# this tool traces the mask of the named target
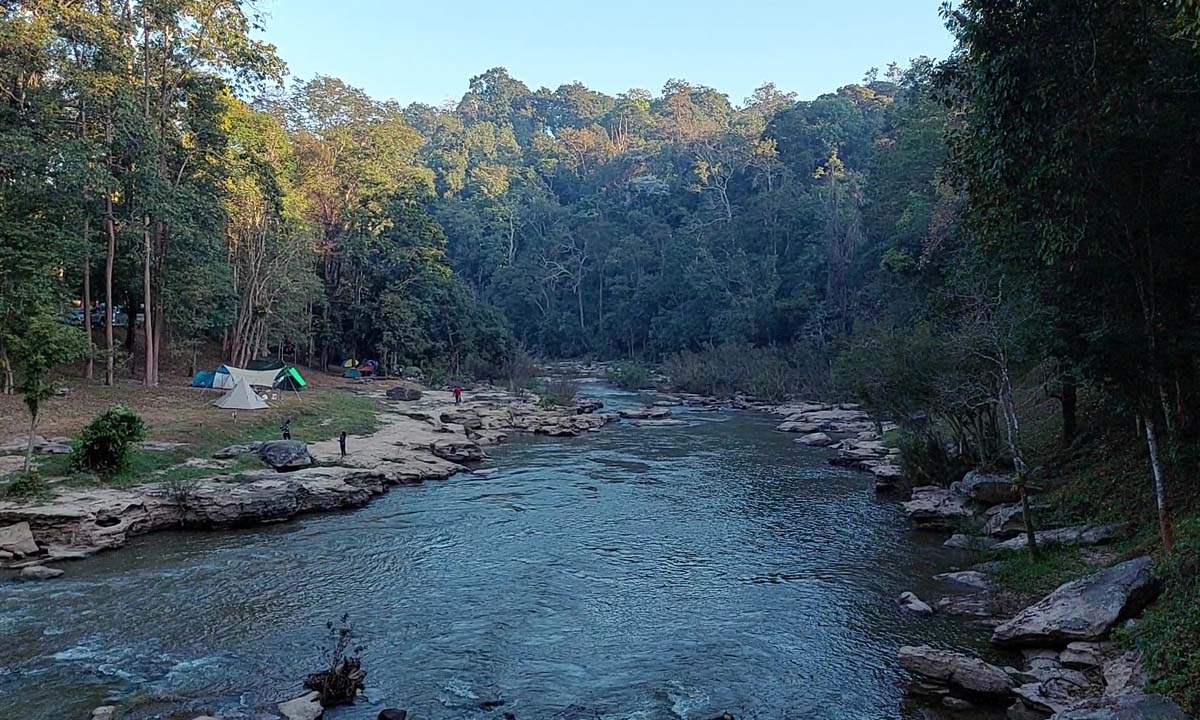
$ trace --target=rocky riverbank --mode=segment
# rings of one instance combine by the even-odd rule
[[[335,438],[312,443],[278,441],[229,446],[209,457],[188,460],[190,467],[212,468],[213,476],[184,483],[152,482],[128,488],[62,488],[50,499],[35,501],[0,501],[0,566],[16,570],[27,580],[51,577],[47,563],[81,558],[126,544],[130,538],[152,532],[182,528],[205,529],[242,526],[285,520],[302,514],[359,507],[396,485],[446,479],[486,457],[486,448],[505,441],[512,431],[569,437],[598,430],[619,417],[601,411],[602,405],[590,400],[568,408],[542,408],[534,396],[518,396],[491,388],[472,393],[462,405],[455,405],[449,392],[413,392],[406,385],[407,391],[388,393],[389,388],[373,387],[369,392],[383,404],[380,430],[365,436],[349,436],[344,457]],[[240,456],[256,456],[262,460],[263,469],[234,471],[233,467]]]
[[[923,645],[900,648],[899,661],[914,677],[909,689],[913,695],[955,711],[979,705],[1001,705],[1013,720],[1050,717],[1054,720],[1175,720],[1187,717],[1171,699],[1146,693],[1147,677],[1138,654],[1111,642],[1112,633],[1123,624],[1134,621],[1158,592],[1151,557],[1139,557],[1119,562],[1115,553],[1096,552],[1091,556],[1098,569],[1085,577],[1064,584],[1032,604],[1010,608],[1011,600],[994,591],[992,577],[998,561],[979,562],[970,569],[936,576],[961,591],[930,604],[907,592],[899,599],[902,606],[915,613],[956,615],[990,628],[992,645],[1018,659],[1013,665],[997,665],[963,653]],[[918,532],[954,532],[945,544],[966,550],[1019,551],[1026,548],[1023,514],[1010,476],[973,471],[949,488],[917,487],[903,507]],[[1100,546],[1128,536],[1131,527],[1119,525],[1044,528],[1035,532],[1039,545]]]

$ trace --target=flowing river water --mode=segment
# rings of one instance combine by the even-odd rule
[[[92,707],[114,701],[138,718],[168,717],[182,708],[232,718],[261,716],[258,710],[301,693],[299,679],[315,669],[327,622],[347,613],[363,650],[369,685],[366,702],[325,713],[330,720],[373,720],[382,707],[405,707],[416,720],[460,718],[551,718],[571,704],[608,719],[703,720],[728,711],[740,717],[862,719],[916,717],[902,705],[903,681],[894,656],[903,643],[978,645],[983,634],[956,620],[907,616],[894,602],[907,589],[927,598],[947,591],[929,577],[962,561],[936,539],[909,531],[897,504],[875,497],[870,476],[830,467],[827,452],[804,448],[773,428],[779,419],[763,414],[677,410],[685,427],[637,428],[625,424],[571,439],[520,436],[493,452],[492,472],[394,489],[365,508],[237,531],[167,533],[140,538],[123,549],[68,566],[59,581],[0,584],[0,718],[86,719]],[[588,392],[616,408],[642,400],[602,385],[588,385]],[[503,698],[505,706],[488,712],[479,703]]]

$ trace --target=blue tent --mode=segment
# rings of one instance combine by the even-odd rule
[[[212,371],[201,370],[196,372],[192,382],[192,387],[213,388],[216,373]]]

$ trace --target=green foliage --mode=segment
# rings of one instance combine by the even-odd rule
[[[42,474],[38,469],[32,469],[28,471],[19,471],[0,483],[0,499],[21,500],[46,499],[52,495],[51,491]]]
[[[577,382],[561,379],[552,379],[539,384],[537,388],[540,404],[545,407],[568,407],[574,403],[578,394],[579,386]]]
[[[92,472],[105,477],[123,469],[128,462],[130,453],[134,445],[146,438],[146,428],[140,416],[123,405],[115,405],[98,416],[85,427],[72,456],[72,466],[78,470]]]
[[[621,362],[614,365],[610,370],[608,374],[609,379],[619,387],[629,390],[636,390],[653,387],[651,370],[644,365],[634,362]]]
[[[785,350],[773,348],[755,348],[743,345],[727,344],[699,352],[685,351],[669,357],[664,362],[664,370],[672,386],[689,392],[720,397],[729,397],[739,393],[769,400],[781,400],[795,396],[820,397],[828,384],[828,369],[821,354],[806,351],[801,346]]]
[[[1159,564],[1155,572],[1163,584],[1163,591],[1158,601],[1148,609],[1142,619],[1126,638],[1142,651],[1146,666],[1152,679],[1150,690],[1168,695],[1174,699],[1192,716],[1200,712],[1200,516],[1194,516],[1178,525],[1176,552]]]
[[[1041,548],[1036,560],[1027,553],[1009,553],[1004,556],[1004,564],[996,576],[1001,586],[1026,596],[1043,596],[1063,584],[1094,570],[1085,563],[1078,548],[1057,547]]]
[[[901,452],[901,464],[905,477],[912,481],[914,485],[935,485],[946,487],[962,477],[965,469],[960,461],[951,457],[946,448],[946,442],[936,431],[929,430],[920,432],[905,431],[898,434],[896,443]]]

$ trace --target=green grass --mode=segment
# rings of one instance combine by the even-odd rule
[[[1044,595],[1061,585],[1094,570],[1083,559],[1079,548],[1051,547],[1041,549],[1037,559],[1032,558],[1028,552],[1008,553],[992,558],[1004,561],[1004,566],[996,576],[999,586],[1014,593]]]
[[[1146,611],[1141,621],[1132,630],[1123,632],[1117,637],[1125,644],[1141,650],[1152,681],[1150,690],[1170,696],[1193,716],[1200,715],[1200,515],[1193,515],[1176,526],[1176,547],[1172,556],[1159,562],[1155,572],[1163,586],[1163,591],[1157,602]]]
[[[136,449],[131,452],[125,466],[118,471],[103,477],[74,471],[70,464],[70,456],[51,456],[39,460],[38,473],[42,478],[54,479],[54,485],[61,487],[106,487],[125,488],[149,482],[175,482],[255,469],[262,466],[253,458],[241,458],[228,469],[186,467],[182,464],[192,457],[210,457],[213,452],[228,445],[279,439],[279,414],[251,415],[237,423],[211,423],[193,433],[189,445],[163,452]],[[376,401],[371,398],[343,392],[331,391],[306,395],[302,405],[290,411],[292,438],[313,442],[332,438],[342,431],[358,435],[374,432],[379,426]]]

